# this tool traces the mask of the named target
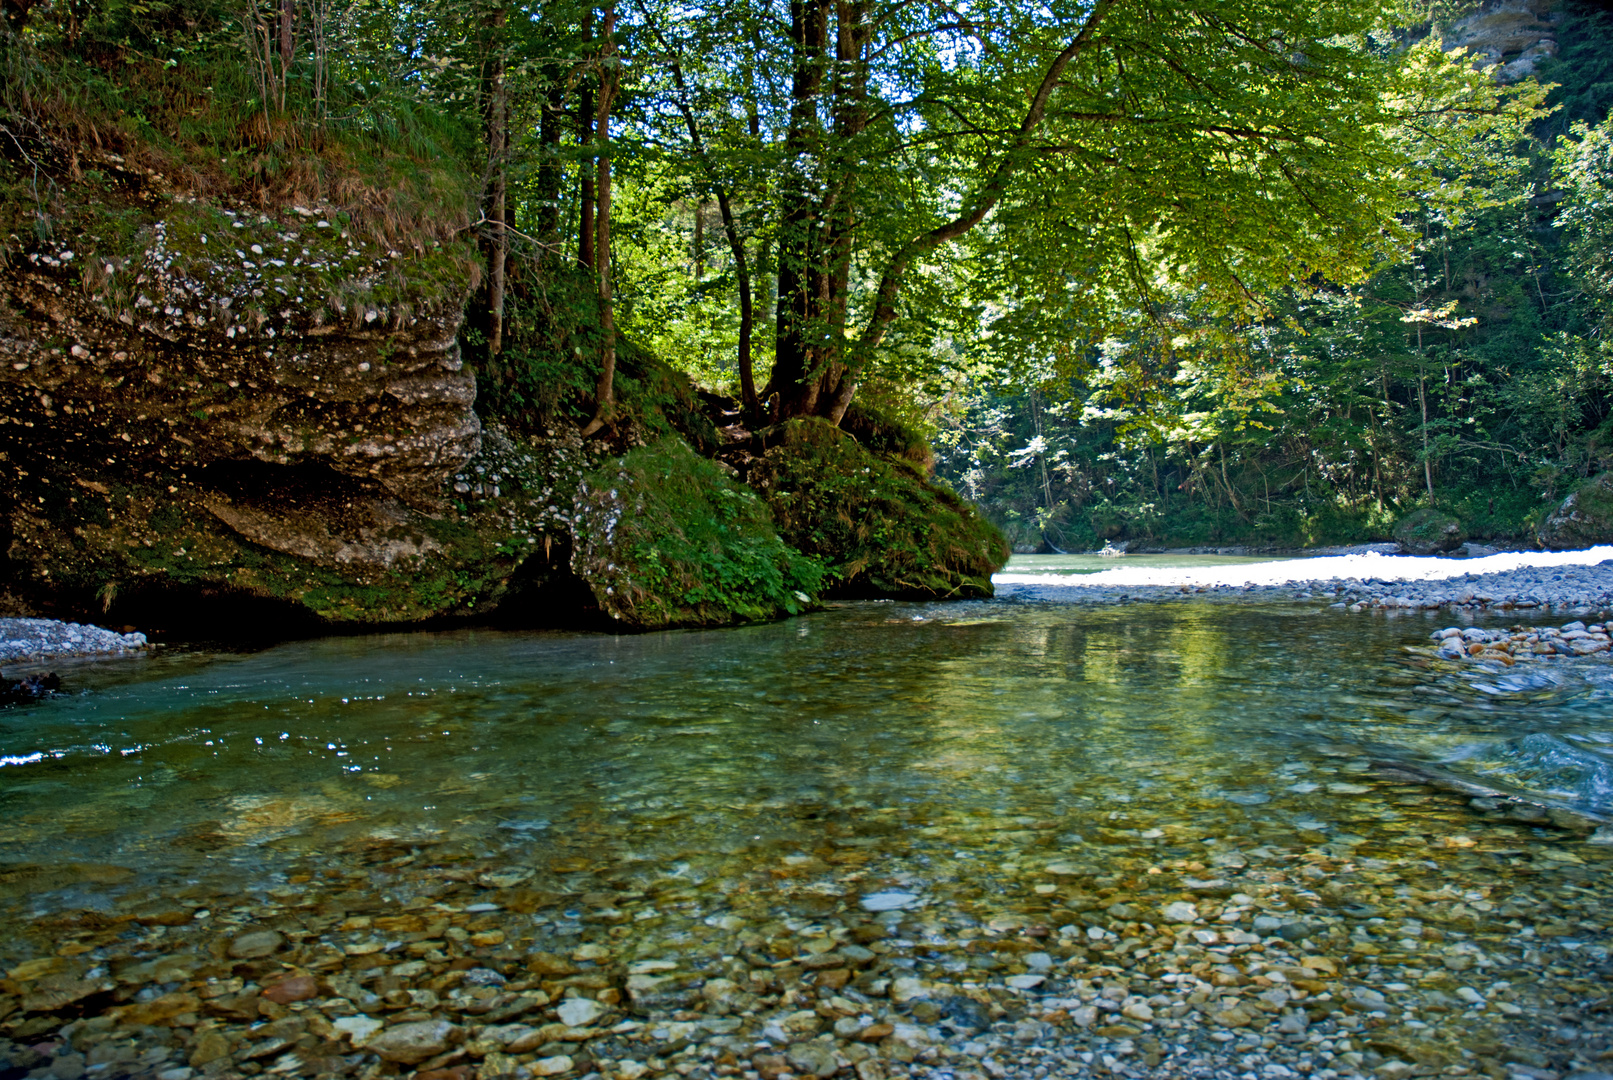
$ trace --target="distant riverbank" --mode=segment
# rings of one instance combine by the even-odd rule
[[[1073,603],[1100,603],[1177,600],[1193,596],[1328,599],[1341,609],[1466,607],[1473,608],[1594,610],[1613,605],[1613,546],[1600,546],[1578,551],[1556,552],[1520,551],[1466,559],[1388,555],[1375,552],[1307,557],[1122,556],[1103,560],[1113,567],[1094,572],[1083,567],[1070,568],[1071,556],[1017,556],[993,579],[999,597]]]

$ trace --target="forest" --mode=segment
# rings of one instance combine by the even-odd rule
[[[52,230],[51,194],[89,146],[181,176],[194,199],[340,207],[342,226],[421,257],[410,288],[474,285],[459,342],[478,379],[478,410],[521,431],[569,426],[608,439],[621,421],[617,359],[638,350],[689,376],[720,421],[740,431],[805,416],[933,447],[935,475],[981,506],[1020,550],[1242,543],[1294,546],[1387,537],[1398,517],[1428,505],[1457,515],[1474,538],[1525,538],[1544,508],[1608,464],[1613,139],[1613,16],[1596,3],[1504,5],[1510,39],[1463,48],[1461,29],[1491,9],[1451,3],[1057,0],[1050,4],[835,0],[511,4],[452,0],[424,7],[373,0],[4,0],[5,222],[13,255]]]

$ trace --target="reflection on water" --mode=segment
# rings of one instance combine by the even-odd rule
[[[1605,756],[1613,734],[1604,664],[1556,669],[1538,685],[1484,683],[1489,673],[1409,668],[1397,655],[1418,624],[1342,618],[1308,608],[1087,611],[982,604],[939,608],[875,603],[747,630],[621,638],[470,631],[329,639],[288,644],[253,655],[182,655],[150,661],[138,680],[89,668],[76,679],[80,694],[5,715],[0,810],[9,817],[0,852],[5,861],[122,864],[150,874],[264,876],[313,853],[374,842],[568,846],[582,827],[631,839],[637,860],[671,858],[694,844],[729,852],[813,844],[825,815],[895,814],[906,829],[922,829],[931,815],[1025,814],[1077,835],[1095,828],[1167,832],[1139,849],[1317,831],[1363,833],[1374,846],[1472,825],[1465,799],[1378,774],[1384,760],[1428,765],[1600,815],[1613,809]],[[1422,800],[1416,813],[1383,815],[1385,805],[1410,793]]]

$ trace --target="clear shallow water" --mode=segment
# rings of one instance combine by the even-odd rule
[[[738,1017],[691,1000],[610,999],[650,1022],[537,1052],[591,1054],[579,1065],[644,1057],[656,1076],[691,1038],[726,1039],[741,1061],[791,1018],[857,1014],[931,1023],[945,1010],[897,1002],[883,980],[931,979],[954,1021],[988,1000],[1069,1052],[1180,1056],[1215,1070],[1256,1049],[1354,1072],[1374,1055],[1458,1063],[1524,1046],[1542,1062],[1588,1061],[1603,1043],[1564,1045],[1546,1012],[1605,988],[1613,846],[1587,840],[1610,806],[1611,669],[1598,657],[1501,670],[1445,665],[1421,653],[1432,619],[1357,617],[1301,605],[1175,604],[1099,609],[1000,600],[952,605],[856,604],[765,627],[620,638],[475,630],[310,640],[248,654],[177,653],[63,671],[75,693],[0,717],[0,1030],[19,1040],[49,1038],[75,1010],[122,1015],[112,1034],[154,1069],[220,1052],[291,1075],[337,1075],[363,1062],[329,1025],[360,1007],[393,1023],[446,1016],[475,1025],[465,971],[502,971],[523,992],[551,984],[557,953],[633,995],[632,971],[683,971],[681,987],[725,973],[769,995]],[[267,1039],[253,991],[292,971],[317,971],[321,987],[281,1038]],[[1101,987],[1152,995],[1154,1019],[1068,1022]],[[795,957],[862,940],[872,967],[823,983]],[[1268,1013],[1221,1012],[1210,990],[1270,998]],[[1058,967],[1044,989],[1020,990],[1027,949]],[[969,1043],[930,1059],[971,1077]],[[1461,1004],[1475,986],[1511,1011]],[[240,946],[272,932],[271,955]]]
[[[1207,844],[1333,843],[1399,856],[1450,833],[1495,827],[1508,843],[1523,842],[1514,825],[1496,824],[1435,783],[1475,782],[1590,815],[1613,814],[1611,678],[1605,661],[1505,672],[1440,667],[1401,649],[1426,634],[1424,620],[1351,618],[1309,607],[1175,606],[1098,611],[983,602],[948,606],[863,604],[751,629],[614,638],[474,630],[313,640],[244,655],[177,654],[74,672],[73,695],[0,716],[0,861],[16,865],[115,864],[137,876],[88,889],[69,875],[60,894],[34,885],[11,898],[13,919],[187,882],[233,891],[280,881],[310,861],[356,857],[370,849],[453,846],[527,867],[572,856],[642,878],[701,857],[736,875],[842,836],[870,835],[868,869],[959,874],[982,861],[1069,855],[1088,860],[1188,857]],[[1021,836],[1005,823],[1021,819],[1052,824]],[[1568,842],[1555,832],[1527,838],[1527,848]]]

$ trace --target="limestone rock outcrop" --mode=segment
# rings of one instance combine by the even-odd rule
[[[7,511],[0,527],[12,592],[43,610],[80,611],[121,606],[129,617],[217,598],[257,598],[326,624],[408,621],[484,608],[502,596],[517,566],[535,549],[548,507],[528,498],[483,514],[484,500],[451,505],[453,482],[483,451],[474,377],[461,363],[456,337],[469,284],[468,252],[440,246],[403,253],[349,234],[334,211],[298,206],[267,214],[155,195],[138,202],[87,201],[61,213],[53,238],[13,251],[0,293],[0,453]]]
[[[1513,83],[1535,74],[1539,63],[1556,55],[1558,48],[1556,33],[1561,5],[1560,0],[1493,0],[1479,6],[1477,10],[1453,22],[1443,34],[1442,45],[1448,51],[1464,47],[1479,68],[1490,70],[1497,83]]]

